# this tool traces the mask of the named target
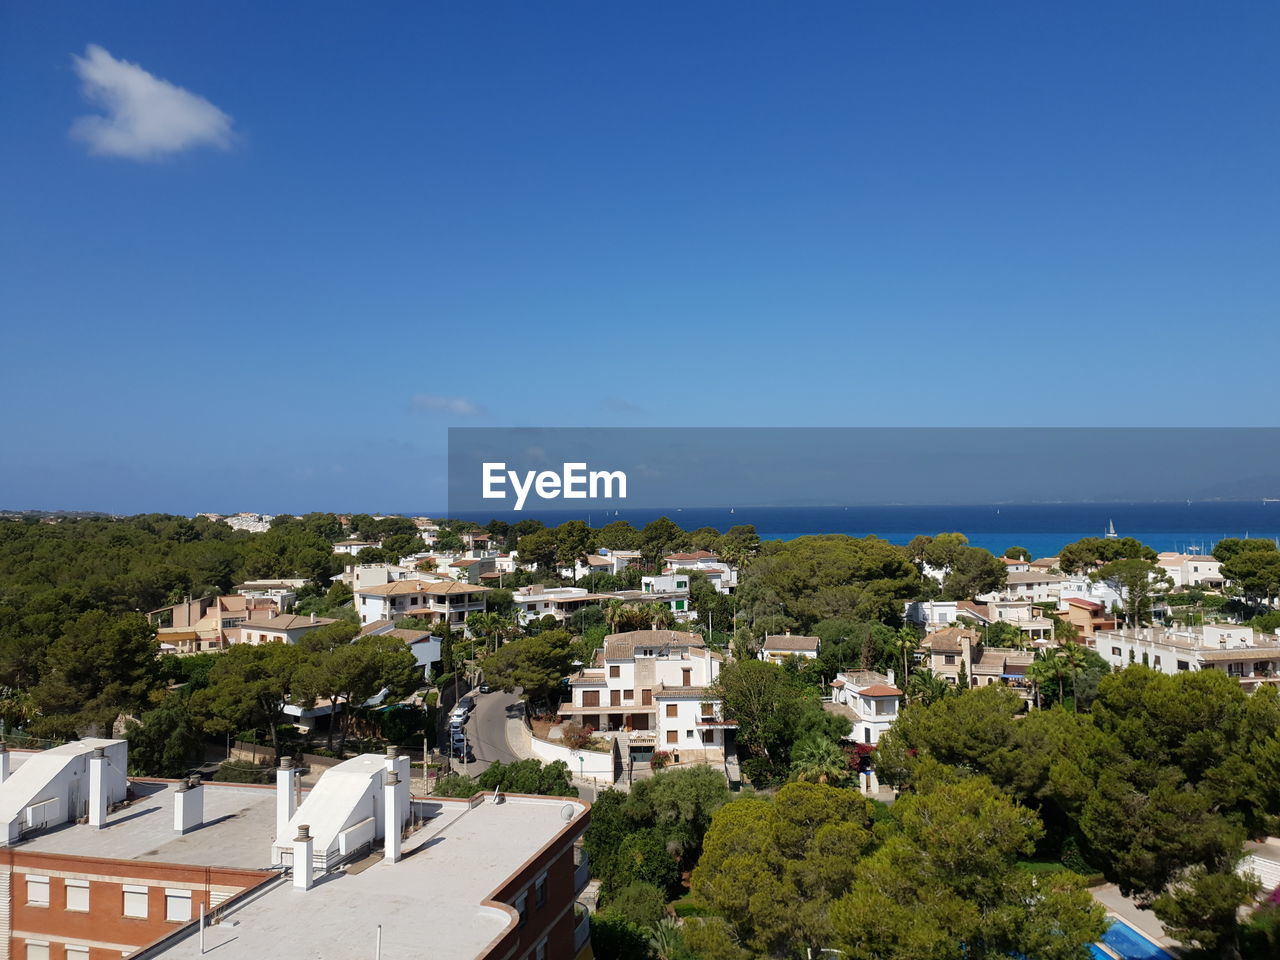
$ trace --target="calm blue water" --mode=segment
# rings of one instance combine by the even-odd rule
[[[1164,503],[1075,503],[972,506],[749,507],[721,508],[618,509],[617,515],[563,511],[530,511],[500,514],[507,522],[532,517],[552,525],[579,518],[597,527],[614,520],[626,520],[638,528],[665,514],[687,530],[710,526],[723,531],[736,524],[753,524],[764,539],[789,539],[823,532],[863,536],[872,534],[902,545],[917,535],[953,531],[964,532],[972,544],[999,553],[1014,545],[1026,547],[1035,557],[1054,555],[1065,544],[1087,536],[1102,536],[1111,521],[1120,536],[1133,536],[1159,551],[1199,548],[1206,553],[1222,537],[1280,537],[1280,504],[1253,500]],[[486,523],[493,515],[465,514],[464,518]]]
[[[1101,942],[1110,948],[1124,960],[1172,960],[1172,955],[1120,920],[1114,920],[1104,935]],[[1097,946],[1091,946],[1091,951],[1095,957],[1110,960]]]

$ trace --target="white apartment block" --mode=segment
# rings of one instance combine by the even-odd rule
[[[485,611],[488,587],[444,580],[407,579],[379,586],[362,588],[355,592],[356,604],[362,626],[381,620],[395,620],[401,617],[418,617],[456,627],[462,627],[470,614]]]
[[[607,594],[594,594],[584,588],[572,587],[552,587],[536,584],[515,589],[512,593],[512,599],[515,605],[517,617],[521,626],[546,616],[552,616],[558,621],[563,622],[585,606],[599,603],[609,598]]]
[[[1094,638],[1096,652],[1116,668],[1123,668],[1135,662],[1167,674],[1200,670],[1220,670],[1238,679],[1246,690],[1253,690],[1263,684],[1279,684],[1277,671],[1280,666],[1280,638],[1258,633],[1251,627],[1233,624],[1208,624],[1201,627],[1168,628],[1160,626],[1098,632]]]
[[[724,657],[706,647],[700,635],[668,630],[646,630],[610,635],[592,666],[571,677],[571,697],[559,710],[562,721],[575,720],[600,732],[625,734],[631,760],[647,761],[655,750],[670,751],[677,762],[724,763],[732,747],[734,724],[725,720],[721,704],[709,689],[718,677]]]

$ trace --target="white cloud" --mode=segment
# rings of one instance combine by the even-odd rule
[[[135,64],[113,58],[104,48],[89,44],[84,57],[73,56],[74,68],[83,83],[83,96],[105,112],[77,118],[70,130],[71,137],[88,143],[90,153],[138,159],[153,159],[205,144],[227,150],[232,144],[232,118],[207,100],[155,76]]]
[[[480,416],[485,412],[483,408],[464,398],[429,394],[417,394],[412,399],[412,406],[417,409],[440,411],[459,416],[467,417]]]

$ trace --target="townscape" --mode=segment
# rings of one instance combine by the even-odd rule
[[[1223,538],[1207,553],[1160,553],[1113,530],[1039,558],[1016,546],[997,557],[954,532],[919,536],[905,544],[843,534],[762,541],[751,526],[683,530],[675,523],[475,523],[439,518],[311,513],[303,516],[9,515],[0,520],[0,807],[8,824],[0,912],[14,957],[185,956],[217,947],[224,956],[314,956],[317,940],[391,957],[430,937],[448,957],[748,958],[849,957],[1272,957],[1280,952],[1280,551],[1271,539]]]

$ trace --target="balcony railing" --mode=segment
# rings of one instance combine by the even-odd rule
[[[574,931],[574,952],[576,954],[582,950],[590,939],[590,928],[589,913],[581,905],[577,905],[577,910],[580,911]]]
[[[590,879],[590,866],[584,855],[583,861],[575,868],[574,875],[574,895],[581,893],[588,883]]]

